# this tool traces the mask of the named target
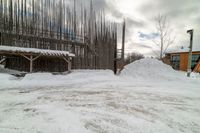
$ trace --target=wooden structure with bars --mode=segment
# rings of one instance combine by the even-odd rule
[[[115,63],[117,44],[117,23],[107,21],[103,12],[98,13],[94,10],[92,1],[91,1],[89,10],[80,6],[81,12],[76,11],[77,6],[75,0],[74,3],[73,9],[71,9],[64,0],[46,0],[42,1],[32,0],[0,0],[0,46],[3,46],[11,48],[10,50],[18,48],[22,51],[6,51],[0,48],[0,63],[5,62],[5,67],[8,68],[22,71],[33,72],[41,71],[58,72],[68,71],[71,68],[65,64],[71,64],[72,69],[108,69],[115,70]],[[62,52],[64,51],[75,55],[73,56],[54,55],[58,51]],[[26,51],[32,49],[42,52],[39,54],[33,52],[35,51],[28,52]],[[50,54],[40,54],[46,50],[48,50]]]

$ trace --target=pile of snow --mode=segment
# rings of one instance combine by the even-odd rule
[[[176,71],[170,66],[163,63],[163,62],[156,59],[149,58],[145,58],[134,62],[124,67],[126,68],[121,72],[121,76],[126,76],[131,77],[137,79],[155,79],[162,80],[160,79],[168,80],[175,79],[173,78],[186,77],[183,74],[183,73]]]

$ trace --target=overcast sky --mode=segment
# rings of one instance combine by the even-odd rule
[[[186,34],[186,31],[191,28],[193,28],[195,37],[194,38],[194,49],[200,49],[200,0],[93,0],[95,6],[99,9],[104,9],[108,18],[112,20],[113,19],[119,23],[125,18],[127,23],[126,38],[126,52],[134,51],[142,53],[148,56],[152,56],[152,49],[156,50],[158,48],[152,43],[152,39],[156,36],[156,32],[154,19],[158,14],[162,14],[166,15],[176,35],[176,39],[175,44],[170,49],[178,49],[182,46],[188,47],[189,41],[189,34]],[[119,45],[121,42],[121,38],[119,38]]]

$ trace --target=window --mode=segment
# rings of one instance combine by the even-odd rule
[[[196,54],[192,55],[192,61],[191,68],[194,69],[198,62],[200,58],[200,54]]]
[[[171,57],[172,67],[177,70],[179,70],[180,66],[180,55],[172,55]]]
[[[200,54],[194,54],[196,55],[192,55],[192,61],[198,61],[198,60],[200,56]]]

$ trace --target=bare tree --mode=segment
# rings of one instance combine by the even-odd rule
[[[143,59],[144,58],[144,54],[143,56],[142,54],[133,52],[134,53],[129,53],[125,60],[125,65],[129,64],[137,60]]]
[[[159,49],[159,53],[157,53],[156,51],[152,51],[161,59],[162,59],[164,55],[170,46],[174,43],[175,39],[176,38],[172,36],[173,30],[170,26],[169,21],[168,21],[166,16],[161,14],[159,15],[155,18],[156,25],[156,29],[159,36],[159,38],[158,39],[154,39],[153,42]]]

